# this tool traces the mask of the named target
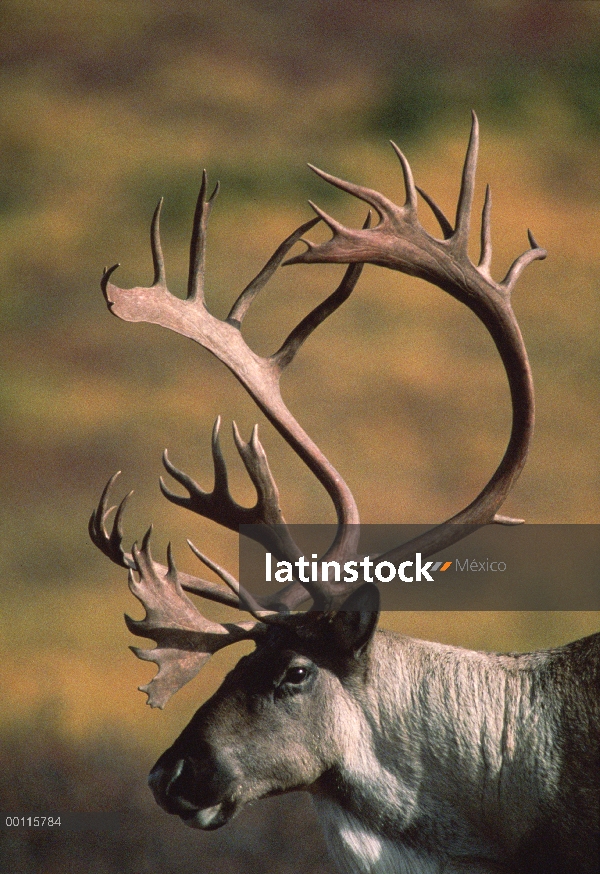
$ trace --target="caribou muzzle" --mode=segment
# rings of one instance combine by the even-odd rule
[[[209,830],[219,828],[230,820],[236,811],[237,805],[232,796],[235,785],[233,778],[209,753],[201,758],[183,757],[171,748],[162,755],[151,770],[148,781],[157,803],[168,813],[179,816],[190,827]]]

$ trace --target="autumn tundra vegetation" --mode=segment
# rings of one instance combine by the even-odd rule
[[[220,651],[163,711],[149,711],[135,689],[156,671],[132,658],[121,614],[143,617],[121,578],[86,541],[85,524],[100,482],[121,467],[123,490],[137,489],[123,526],[130,544],[153,521],[152,553],[163,561],[169,539],[181,572],[199,573],[185,540],[188,536],[213,560],[235,572],[236,535],[200,521],[186,527],[184,511],[164,500],[155,485],[161,449],[206,489],[213,469],[207,436],[217,414],[237,421],[245,440],[256,420],[290,521],[332,521],[329,500],[218,362],[156,327],[121,325],[106,315],[94,276],[120,257],[119,285],[147,283],[147,210],[164,194],[163,235],[172,292],[185,294],[189,225],[203,165],[223,184],[211,223],[206,269],[208,308],[224,320],[239,290],[256,275],[279,241],[310,217],[309,198],[347,227],[361,228],[366,209],[306,170],[306,161],[403,202],[402,179],[386,139],[391,137],[407,152],[417,181],[452,219],[459,188],[469,110],[475,106],[484,129],[473,215],[481,212],[486,181],[493,183],[494,278],[502,277],[524,245],[527,225],[550,256],[521,276],[513,304],[528,347],[537,394],[536,430],[527,465],[503,511],[534,523],[598,521],[596,343],[599,232],[598,145],[598,3],[493,3],[440,6],[425,16],[422,5],[380,3],[375,17],[364,3],[320,4],[239,3],[239,19],[232,23],[229,4],[107,4],[95,0],[75,9],[33,1],[5,8],[0,139],[3,157],[0,195],[3,343],[3,568],[2,651],[3,678],[1,807],[120,808],[124,825],[116,834],[0,834],[0,858],[10,871],[77,871],[82,852],[97,872],[182,871],[331,871],[317,823],[303,794],[264,800],[215,833],[193,832],[159,810],[144,782],[152,765],[251,642]],[[281,382],[287,404],[349,484],[365,522],[412,521],[431,523],[447,518],[479,492],[503,453],[510,428],[510,396],[494,344],[464,306],[419,280],[367,265],[351,298],[312,336]],[[596,614],[429,614],[383,614],[381,627],[471,649],[522,651],[563,644],[598,630]],[[345,267],[319,265],[283,268],[244,322],[245,337],[260,356],[280,346],[291,329],[341,282]],[[235,501],[250,505],[255,493],[225,431],[222,440]],[[238,613],[216,603],[205,610],[216,623],[239,621]],[[430,235],[441,234],[435,218],[421,202],[418,217]],[[307,235],[315,244],[329,238],[322,224]],[[468,255],[476,262],[479,242],[474,232]],[[307,840],[295,841],[300,818]]]

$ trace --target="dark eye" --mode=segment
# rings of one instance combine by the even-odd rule
[[[296,685],[301,684],[306,678],[308,674],[307,668],[298,666],[289,667],[284,676],[283,681],[285,683]]]

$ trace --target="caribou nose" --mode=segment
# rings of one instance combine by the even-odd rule
[[[188,818],[196,811],[218,805],[229,796],[234,780],[233,772],[207,747],[198,743],[193,757],[172,748],[166,751],[157,761],[148,778],[150,787],[158,804],[167,812]]]
[[[169,813],[183,816],[195,813],[199,807],[189,799],[194,790],[194,784],[196,775],[193,764],[189,759],[181,758],[171,765],[163,763],[159,760],[150,773],[148,780],[151,789],[158,804]]]

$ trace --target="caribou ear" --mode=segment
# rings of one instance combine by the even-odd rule
[[[378,588],[371,583],[366,583],[350,595],[337,612],[334,621],[334,632],[337,645],[344,651],[350,654],[359,655],[369,643],[373,636],[379,618],[380,596]]]

